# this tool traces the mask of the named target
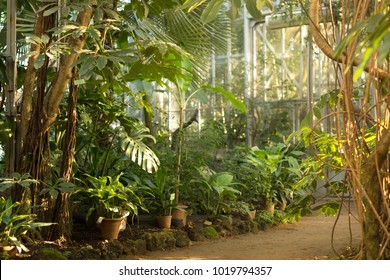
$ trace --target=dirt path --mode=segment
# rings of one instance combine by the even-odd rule
[[[324,259],[337,257],[332,250],[331,241],[331,232],[336,218],[313,215],[312,216],[304,217],[297,223],[289,224],[283,224],[265,231],[261,231],[257,234],[249,234],[200,242],[194,242],[190,247],[161,252],[149,252],[143,256],[138,256],[139,259],[152,259],[156,260],[179,259],[204,259],[209,260],[228,259],[243,260],[241,259],[263,260],[283,260],[306,259]],[[350,245],[350,239],[348,217],[347,213],[342,213],[335,229],[334,242],[334,247],[340,255]],[[358,223],[352,218],[351,228],[353,236],[352,241],[353,246],[357,247],[359,243],[360,229]]]

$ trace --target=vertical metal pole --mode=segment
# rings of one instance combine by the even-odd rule
[[[214,87],[215,87],[216,81],[216,70],[215,55],[213,51],[211,59],[211,86]],[[215,119],[215,97],[214,93],[210,93],[210,102],[212,117],[214,121]]]
[[[301,26],[300,29],[300,65],[299,78],[300,88],[299,86],[300,97],[301,101],[303,98],[303,83],[304,59],[303,55],[304,45],[304,26]]]
[[[256,98],[258,89],[257,86],[257,39],[256,24],[255,26],[251,28],[251,34],[252,44],[251,46],[252,54],[252,98]]]
[[[281,88],[280,93],[279,100],[283,100],[284,98],[284,93],[285,75],[284,63],[285,51],[285,28],[282,28],[281,31],[281,54],[280,58],[281,60],[280,64],[281,74]]]
[[[313,52],[312,37],[310,32],[309,31],[308,38],[308,43],[307,52],[308,56],[307,61],[308,77],[307,82],[308,94],[307,98],[308,106],[309,119],[310,123],[310,127],[313,127],[313,107],[312,109],[313,103],[313,71]]]
[[[266,90],[267,82],[267,47],[266,42],[263,42],[263,101],[266,102],[267,100],[267,94]],[[263,33],[263,37],[266,41],[267,35],[267,33],[266,24],[264,24],[262,25]]]
[[[322,82],[322,70],[323,64],[321,59],[322,59],[321,51],[319,51],[318,54],[318,58],[316,59],[318,62],[318,69],[317,84],[317,88],[315,96],[319,98],[321,96]]]
[[[250,20],[247,11],[246,6],[244,6],[244,46],[245,60],[244,67],[245,67],[244,71],[245,75],[244,100],[245,104],[247,108],[246,129],[246,143],[249,147],[253,147],[252,138],[252,111],[250,102],[251,94],[251,65],[250,66],[251,60],[251,55],[250,32]]]
[[[231,82],[232,68],[231,55],[232,57],[231,40],[231,30],[229,30],[227,44],[227,69],[226,78],[227,90],[230,91],[231,91]]]
[[[232,41],[231,34],[232,32],[231,27],[231,23],[229,20],[227,39],[227,57],[226,64],[227,62],[226,69],[226,89],[229,91],[233,90],[232,89],[231,85],[232,81],[232,50],[231,45],[232,47]],[[229,103],[225,103],[227,112],[226,117],[226,122],[225,120],[225,116],[224,119],[225,128],[226,132],[231,130],[233,126],[232,121],[232,107],[230,103],[228,102]],[[227,135],[228,141],[229,144],[231,142],[230,137],[230,133],[228,133]]]
[[[8,82],[6,96],[6,113],[13,123],[17,122],[16,121],[16,116],[15,99],[16,91],[17,71],[16,48],[16,18],[17,0],[7,0],[7,37],[6,66],[6,70]],[[8,139],[6,144],[5,155],[6,164],[6,168],[5,172],[8,176],[15,171],[16,159],[16,152],[15,133]]]

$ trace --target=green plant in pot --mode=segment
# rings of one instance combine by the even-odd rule
[[[198,170],[202,178],[203,179],[197,180],[193,180],[192,183],[196,183],[199,187],[198,186],[199,198],[199,204],[205,213],[207,214],[208,218],[213,219],[218,217],[219,215],[229,213],[231,212],[231,202],[235,202],[237,198],[241,193],[239,190],[233,187],[235,185],[243,185],[233,181],[233,175],[229,172],[216,172],[207,168],[199,169]]]
[[[241,200],[239,200],[234,203],[232,207],[232,212],[244,219],[254,219],[256,214],[256,210],[252,204],[248,202]]]
[[[269,184],[263,184],[261,187],[262,196],[263,202],[264,210],[272,214],[274,213],[275,204],[277,201],[277,193],[273,186]]]
[[[146,199],[146,203],[150,212],[156,216],[159,227],[164,228],[170,228],[172,219],[172,212],[173,208],[177,205],[175,201],[175,188],[174,184],[168,184],[167,181],[168,177],[166,168],[161,167],[155,174],[154,180],[145,179],[144,181],[147,186],[149,186],[149,192],[152,196]]]
[[[120,181],[122,173],[113,178],[109,176],[94,177],[86,174],[88,186],[87,188],[82,188],[76,191],[76,195],[82,199],[90,207],[86,216],[87,221],[91,219],[98,224],[102,234],[102,238],[107,239],[117,239],[121,225],[125,217],[124,211],[136,215],[138,214],[138,208],[147,209],[144,208],[141,200],[134,191],[130,185],[126,186]]]

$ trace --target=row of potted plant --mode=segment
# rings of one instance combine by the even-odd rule
[[[211,218],[215,218],[222,214],[229,214],[237,210],[249,214],[255,210],[265,210],[272,213],[277,202],[280,209],[284,209],[293,192],[293,186],[301,177],[299,158],[303,155],[299,152],[290,152],[284,145],[279,145],[265,150],[244,147],[235,149],[221,167],[227,171],[216,172],[207,167],[197,168],[197,175],[186,181],[186,186],[178,186],[183,189],[187,188],[185,195],[180,197],[185,198],[193,211],[204,214]],[[114,177],[106,176],[96,177],[85,175],[84,185],[77,188],[73,195],[74,199],[80,200],[89,207],[86,217],[93,224],[97,222],[103,232],[107,225],[116,223],[116,233],[112,236],[102,233],[103,238],[111,239],[117,238],[119,229],[124,228],[127,216],[136,217],[140,211],[154,215],[160,223],[163,216],[167,216],[168,224],[159,226],[169,229],[172,218],[185,225],[186,221],[186,205],[182,205],[175,199],[178,187],[172,175],[166,167],[160,167],[158,171],[151,175],[142,178],[132,175],[121,173]]]

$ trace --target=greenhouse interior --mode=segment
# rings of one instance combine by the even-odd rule
[[[275,259],[388,260],[390,256],[390,3],[382,0],[287,0],[103,0],[26,0],[10,1],[0,0],[0,163],[0,260],[36,260],[233,259]],[[241,252],[232,243],[238,236],[247,243],[241,246],[253,247],[253,251]]]

